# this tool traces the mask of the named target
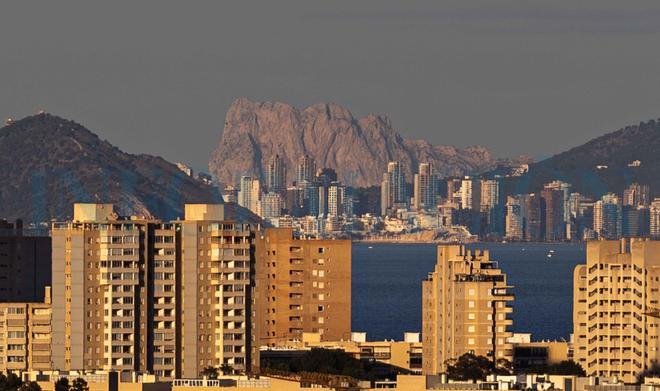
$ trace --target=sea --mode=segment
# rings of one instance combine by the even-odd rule
[[[352,331],[367,332],[367,340],[382,340],[386,339],[401,340],[404,332],[421,332],[422,281],[433,271],[436,261],[437,244],[365,243],[353,243],[352,256]],[[519,333],[532,333],[533,340],[568,340],[572,329],[572,279],[575,266],[586,261],[585,244],[551,243],[475,243],[467,247],[489,249],[491,259],[499,262],[499,266],[507,275],[507,283],[514,286],[515,300],[513,304],[513,331]]]

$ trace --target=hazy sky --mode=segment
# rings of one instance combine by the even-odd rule
[[[333,101],[348,107],[356,117],[373,112],[387,114],[402,135],[461,147],[480,143],[500,157],[525,153],[538,157],[550,155],[622,126],[660,116],[660,2],[542,2],[350,1],[251,2],[189,1],[74,2],[60,1],[37,2],[23,1],[4,2],[0,8],[0,116],[19,118],[42,109],[77,121],[128,152],[145,152],[204,168],[221,132],[225,113],[234,98],[242,96],[258,100],[281,100],[301,107],[320,101]]]

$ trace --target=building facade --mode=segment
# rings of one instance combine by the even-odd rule
[[[432,164],[428,163],[420,163],[419,166],[418,173],[414,177],[413,189],[414,191],[414,208],[417,210],[433,210],[436,206],[436,199],[435,195],[436,187],[436,178],[434,173]]]
[[[266,169],[266,187],[268,192],[274,192],[281,193],[285,191],[287,186],[286,177],[286,163],[280,156],[276,154],[268,163]]]
[[[445,372],[447,360],[455,359],[466,353],[488,357],[494,360],[505,359],[511,361],[513,357],[512,345],[507,340],[513,335],[510,329],[513,323],[510,317],[512,309],[508,304],[514,300],[513,295],[509,291],[512,287],[507,285],[506,276],[498,267],[497,262],[490,259],[488,251],[472,251],[457,245],[438,246],[438,260],[434,270],[422,284],[423,300],[422,334],[423,338],[423,373],[431,375]]]
[[[0,372],[43,371],[52,369],[51,362],[52,332],[51,320],[50,288],[45,288],[45,302],[21,303],[0,303]]]
[[[658,362],[660,358],[660,313],[658,302],[658,291],[660,287],[660,242],[654,241],[629,239],[617,241],[593,241],[587,243],[586,264],[578,265],[574,272],[574,301],[573,305],[574,341],[574,358],[589,375],[615,376],[629,383],[634,382],[638,373]]]
[[[53,365],[58,370],[104,370],[149,372],[164,380],[180,377],[197,377],[204,367],[228,365],[237,371],[249,371],[251,366],[251,326],[248,321],[253,260],[252,232],[249,226],[224,220],[223,205],[194,204],[185,206],[185,219],[167,223],[152,219],[124,218],[116,215],[111,204],[75,204],[73,221],[52,224],[53,250],[53,339],[62,342],[53,346]]]
[[[291,229],[278,229],[266,228],[259,232],[256,242],[256,301],[257,305],[256,320],[259,346],[285,346],[290,343],[302,340],[303,332],[320,333],[322,340],[349,340],[351,332],[351,240],[333,240],[295,239]]]

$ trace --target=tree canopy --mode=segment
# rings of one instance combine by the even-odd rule
[[[498,360],[495,365],[491,359],[483,356],[478,356],[471,353],[465,353],[457,359],[446,360],[447,369],[446,373],[449,378],[453,380],[463,381],[472,380],[486,380],[487,376],[493,374],[504,375],[508,375],[512,373],[512,365],[508,360],[502,359]]]

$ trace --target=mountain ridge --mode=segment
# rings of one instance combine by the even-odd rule
[[[47,113],[40,113],[11,122],[0,129],[0,167],[11,167],[0,171],[0,216],[11,219],[22,218],[35,222],[53,219],[67,219],[71,217],[73,202],[102,202],[113,203],[120,214],[127,215],[155,216],[165,220],[182,216],[184,202],[222,202],[217,190],[186,175],[162,157],[145,154],[127,154],[78,123]],[[25,198],[26,194],[31,195],[28,202]]]
[[[512,191],[521,193],[536,191],[542,188],[543,183],[556,179],[563,180],[573,185],[574,190],[591,197],[599,197],[608,192],[613,192],[620,195],[629,183],[636,182],[650,185],[651,193],[657,195],[660,190],[660,178],[657,174],[660,170],[660,119],[652,119],[635,125],[629,125],[592,139],[582,144],[531,165],[528,174],[511,180]],[[639,161],[639,166],[635,166],[635,161]]]

